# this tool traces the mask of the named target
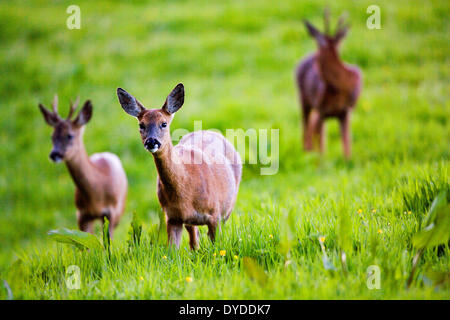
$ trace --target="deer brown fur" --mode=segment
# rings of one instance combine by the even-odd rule
[[[345,64],[339,57],[339,47],[349,28],[344,22],[344,17],[340,18],[335,32],[332,36],[328,30],[329,20],[328,11],[325,11],[325,32],[322,33],[306,20],[305,24],[308,31],[318,44],[318,51],[302,60],[296,70],[296,77],[303,114],[303,139],[304,149],[308,151],[314,149],[314,140],[319,137],[319,147],[322,154],[325,148],[325,128],[324,123],[325,119],[332,117],[338,118],[340,123],[342,142],[345,156],[348,160],[351,155],[350,117],[361,91],[361,71],[355,66]]]
[[[159,201],[166,217],[168,240],[169,244],[179,247],[184,224],[189,234],[191,250],[198,247],[199,235],[197,225],[207,225],[209,238],[214,241],[217,227],[221,228],[219,223],[228,219],[236,201],[242,170],[241,160],[239,155],[231,144],[220,134],[210,131],[198,131],[185,135],[175,147],[172,143],[169,126],[175,113],[184,104],[184,88],[182,84],[178,84],[168,96],[162,108],[156,109],[147,109],[130,94],[121,88],[116,89],[121,107],[129,114],[137,118],[139,124],[141,138],[145,148],[152,153],[158,174],[157,183],[157,193]]]
[[[54,128],[52,138],[53,148],[49,157],[55,162],[64,161],[75,184],[75,204],[77,208],[77,219],[80,230],[93,233],[93,221],[99,219],[103,222],[105,215],[108,219],[111,237],[125,208],[127,189],[127,178],[119,158],[115,155],[108,152],[98,153],[88,156],[83,143],[83,135],[85,124],[92,118],[92,104],[88,99],[77,117],[72,120],[71,118],[76,108],[77,102],[71,105],[68,117],[63,120],[57,113],[57,95],[53,103],[53,111],[49,111],[42,104],[38,104],[46,122]]]

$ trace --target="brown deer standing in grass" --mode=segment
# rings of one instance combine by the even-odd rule
[[[232,145],[220,134],[210,131],[197,131],[185,135],[176,146],[173,146],[169,127],[175,112],[179,110],[184,102],[184,88],[182,84],[178,84],[168,96],[162,108],[154,109],[147,109],[133,96],[121,88],[117,88],[117,94],[121,105],[125,112],[137,118],[139,125],[141,138],[145,148],[152,153],[158,174],[157,183],[157,195],[166,218],[169,245],[179,246],[184,225],[189,234],[191,250],[198,248],[199,235],[197,225],[207,225],[209,238],[214,241],[217,228],[221,221],[226,221],[230,215],[236,201],[242,170],[241,158]]]
[[[313,150],[314,140],[319,137],[320,152],[324,153],[325,145],[324,120],[330,117],[335,117],[339,119],[345,159],[350,159],[351,151],[350,120],[350,116],[359,96],[361,88],[361,71],[355,66],[347,65],[340,60],[338,49],[349,28],[344,22],[343,15],[339,20],[336,31],[333,36],[329,31],[329,18],[328,11],[325,11],[325,32],[321,33],[306,20],[305,24],[308,32],[318,43],[318,51],[303,60],[296,69],[296,77],[303,114],[303,137],[304,149],[308,151]]]
[[[75,104],[71,104],[68,117],[64,120],[58,115],[57,106],[57,98],[56,94],[52,105],[53,111],[49,111],[40,103],[39,107],[45,120],[54,129],[52,137],[53,148],[50,154],[51,160],[57,163],[64,161],[71,175],[76,187],[75,196],[75,204],[77,208],[77,219],[80,230],[92,233],[94,220],[99,219],[103,222],[105,215],[108,219],[111,237],[114,229],[117,225],[124,210],[127,191],[127,178],[119,158],[110,152],[97,153],[88,157],[83,142],[84,125],[91,119],[93,107],[90,101],[86,101],[83,107],[75,119],[71,119],[78,103],[78,98]]]

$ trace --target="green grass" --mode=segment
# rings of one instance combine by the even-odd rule
[[[372,1],[344,1],[330,5],[334,21],[343,10],[348,11],[352,28],[342,47],[343,60],[361,66],[365,84],[353,118],[353,157],[350,163],[343,162],[337,122],[328,121],[328,151],[323,158],[303,152],[300,144],[299,111],[293,73],[296,62],[316,48],[301,23],[306,17],[320,27],[324,2],[264,1],[135,1],[131,3],[81,0],[82,30],[67,30],[65,6],[62,2],[34,1],[9,2],[0,4],[0,154],[0,278],[7,281],[15,299],[312,299],[450,299],[449,282],[436,288],[428,281],[432,272],[450,272],[449,246],[427,249],[422,257],[410,290],[405,287],[416,250],[412,246],[411,237],[419,231],[432,201],[440,190],[449,190],[450,110],[449,106],[450,74],[448,55],[450,51],[449,4],[444,1],[380,1],[382,30],[366,29],[366,9]],[[194,120],[203,120],[203,128],[280,129],[280,169],[275,176],[260,176],[259,165],[246,165],[236,207],[214,246],[208,240],[203,226],[200,250],[191,253],[185,232],[180,251],[174,251],[154,240],[160,210],[155,191],[156,172],[151,157],[141,145],[136,121],[122,111],[114,91],[119,85],[137,97],[148,107],[160,107],[168,93],[179,81],[184,83],[187,95],[184,107],[178,112],[171,127],[192,129]],[[38,101],[48,105],[56,91],[59,95],[61,113],[67,112],[70,98],[92,99],[95,113],[84,134],[88,153],[108,150],[117,154],[123,162],[130,185],[126,212],[113,240],[110,257],[98,250],[83,251],[51,241],[46,232],[61,227],[76,229],[74,187],[65,166],[49,163],[51,129],[45,124],[37,107]],[[346,214],[345,225],[351,246],[346,252],[348,273],[345,277],[339,258],[339,214]],[[143,237],[140,246],[129,249],[126,241],[133,211],[143,223]],[[82,289],[69,291],[64,284],[65,270],[70,264],[81,267]],[[368,266],[379,265],[381,272],[381,290],[369,290],[366,285]],[[268,278],[263,282],[254,281],[243,257],[253,257]],[[324,268],[319,237],[325,237],[324,248],[336,271]],[[0,299],[9,297],[1,281]],[[101,239],[101,231],[98,227],[95,234]]]

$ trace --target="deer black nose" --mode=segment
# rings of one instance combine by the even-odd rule
[[[58,151],[53,150],[50,154],[49,157],[50,155],[51,160],[55,162],[59,162],[63,159],[63,155]]]
[[[155,152],[161,147],[161,143],[156,139],[152,138],[147,138],[144,143],[145,148],[151,152]]]

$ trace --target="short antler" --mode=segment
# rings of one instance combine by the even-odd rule
[[[334,36],[335,41],[338,42],[345,36],[350,26],[350,24],[345,21],[348,15],[345,11],[340,17],[338,21],[336,30]]]
[[[329,26],[330,16],[330,12],[328,7],[327,6],[324,10],[324,34],[328,35],[330,33]]]
[[[346,12],[344,12],[340,17],[338,21],[336,29],[336,33],[337,33],[343,30],[348,28],[348,23],[345,23],[346,18],[348,17],[348,13]]]
[[[70,120],[78,106],[79,102],[79,97],[78,95],[74,103],[73,104],[71,100],[70,106],[69,115],[68,113],[67,120]]]
[[[57,94],[55,94],[52,104],[52,108],[55,115],[58,115],[58,98]]]

